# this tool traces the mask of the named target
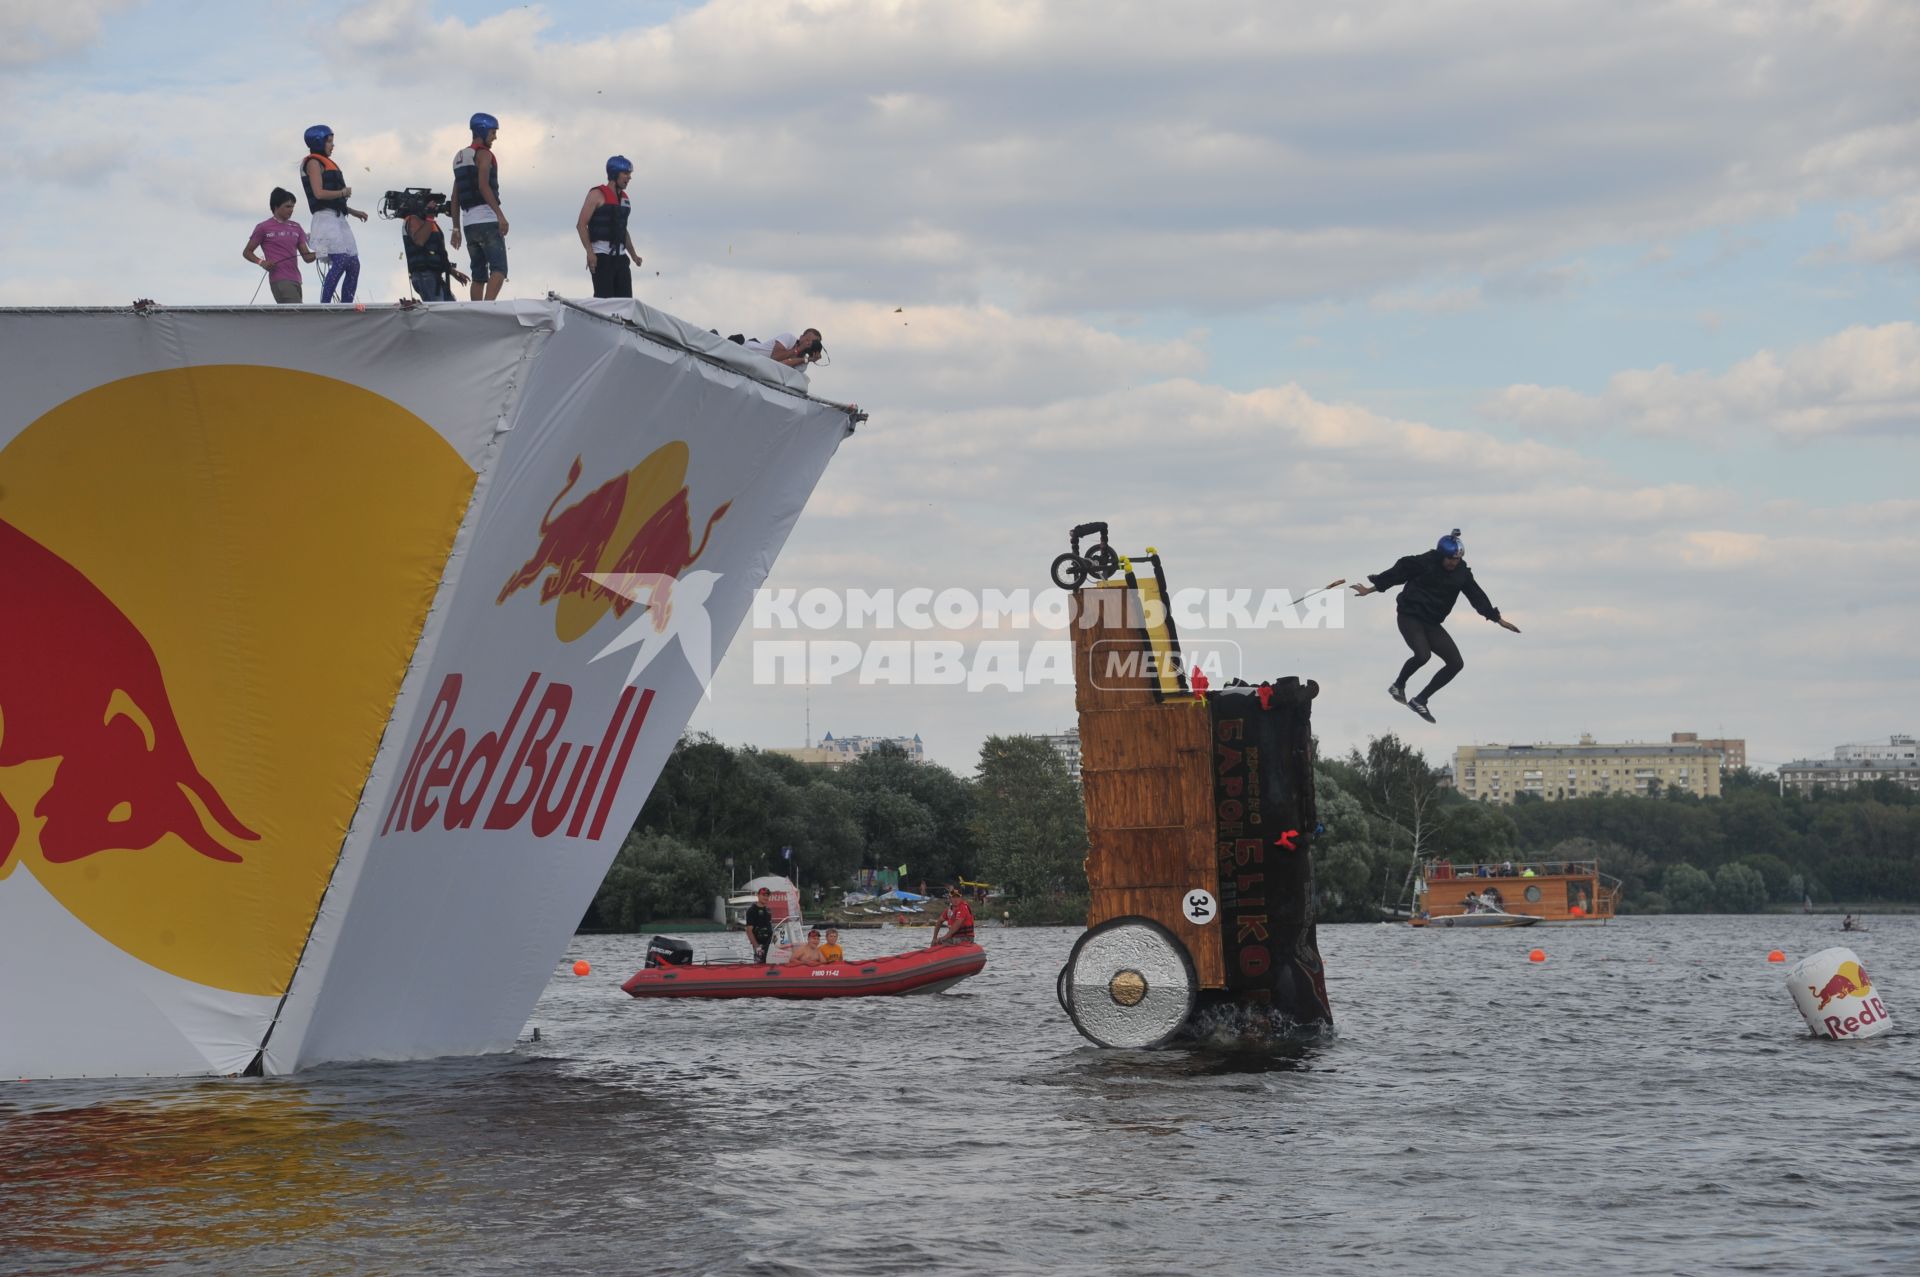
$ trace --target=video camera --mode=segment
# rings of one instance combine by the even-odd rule
[[[380,215],[387,219],[396,219],[410,216],[425,217],[431,216],[436,212],[445,212],[448,206],[448,197],[444,194],[432,191],[428,188],[407,188],[399,191],[390,190],[383,196],[379,209]]]

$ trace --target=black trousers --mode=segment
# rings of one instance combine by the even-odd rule
[[[1404,664],[1396,681],[1397,686],[1404,687],[1410,677],[1436,655],[1441,657],[1443,665],[1416,699],[1423,702],[1450,682],[1464,667],[1464,662],[1454,641],[1441,624],[1424,621],[1403,613],[1398,616],[1399,630],[1413,653]]]
[[[630,262],[624,253],[596,254],[592,278],[595,298],[631,298],[633,294]]]

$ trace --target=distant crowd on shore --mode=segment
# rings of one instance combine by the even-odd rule
[[[471,142],[453,156],[451,199],[422,186],[387,192],[380,203],[381,216],[402,220],[401,240],[411,285],[420,302],[454,302],[451,279],[466,287],[470,301],[497,300],[508,277],[508,219],[501,202],[500,166],[494,151],[500,121],[484,111],[470,117]],[[295,220],[297,197],[291,190],[276,185],[268,195],[270,217],[255,226],[241,256],[264,272],[276,304],[301,304],[304,292],[300,262],[320,264],[320,303],[355,303],[361,262],[351,221],[367,222],[368,213],[349,204],[354,192],[334,156],[335,138],[330,125],[308,127],[303,136],[307,151],[297,167],[311,222],[310,231]],[[629,228],[632,205],[627,190],[635,168],[625,156],[613,154],[605,163],[605,182],[588,189],[574,224],[596,298],[633,298],[632,268],[642,263]],[[797,334],[783,332],[768,340],[734,333],[726,338],[787,367],[801,368],[825,358],[821,331],[810,327]],[[464,236],[471,274],[461,271],[449,253],[461,250]],[[451,217],[451,241],[437,220],[443,212]]]

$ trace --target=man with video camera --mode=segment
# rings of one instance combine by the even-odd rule
[[[403,241],[408,271],[414,290],[423,302],[456,301],[448,281],[449,276],[466,285],[469,277],[458,270],[449,259],[445,237],[436,218],[446,205],[445,195],[414,187],[404,192],[388,192],[385,209],[397,209],[404,217]]]
[[[576,222],[576,229],[586,253],[586,267],[592,278],[595,298],[629,298],[633,297],[631,267],[641,261],[627,228],[632,205],[626,191],[634,170],[631,161],[617,154],[606,161],[607,184],[590,188]]]

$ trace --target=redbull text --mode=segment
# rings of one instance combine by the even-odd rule
[[[535,838],[549,837],[564,825],[567,837],[600,838],[654,693],[626,686],[596,745],[559,740],[574,695],[570,685],[551,681],[533,704],[542,675],[530,672],[505,723],[469,741],[465,727],[452,727],[463,682],[461,674],[447,674],[422,726],[380,832],[422,831],[436,816],[446,830],[470,829],[479,817],[483,829],[503,831],[527,826]]]

